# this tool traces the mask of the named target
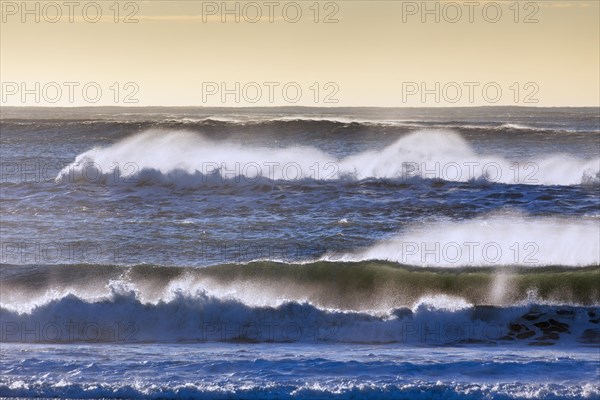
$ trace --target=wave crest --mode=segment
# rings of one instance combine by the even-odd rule
[[[516,265],[535,266],[583,266],[600,264],[600,225],[596,219],[582,220],[571,220],[564,218],[539,217],[532,219],[513,214],[498,214],[465,221],[438,222],[410,227],[406,232],[380,242],[364,250],[353,253],[325,256],[326,260],[350,261],[383,260],[418,266],[456,267],[471,266],[512,266]]]
[[[498,155],[477,154],[465,139],[455,132],[438,130],[418,131],[402,137],[384,149],[367,151],[340,159],[314,147],[303,146],[285,147],[250,147],[230,142],[216,142],[193,132],[149,130],[127,138],[110,146],[93,148],[77,156],[75,161],[61,170],[55,181],[102,183],[160,184],[193,187],[218,182],[246,182],[255,183],[263,180],[276,181],[392,179],[398,180],[430,179],[460,182],[479,180],[508,184],[559,185],[598,184],[600,180],[600,159],[580,159],[561,154],[551,155],[524,163],[516,163]]]
[[[178,342],[201,341],[272,342],[414,343],[430,344],[503,343],[521,339],[530,344],[554,344],[559,340],[569,343],[600,343],[600,333],[596,328],[599,309],[567,306],[522,305],[504,308],[484,306],[476,307],[459,300],[449,307],[447,298],[427,299],[419,302],[412,310],[408,308],[394,309],[384,313],[353,312],[319,308],[309,303],[286,302],[276,307],[254,307],[233,299],[216,298],[200,291],[193,294],[175,292],[171,298],[153,303],[143,303],[134,292],[114,293],[97,301],[86,300],[72,294],[54,299],[27,312],[19,312],[0,308],[2,323],[1,342]]]

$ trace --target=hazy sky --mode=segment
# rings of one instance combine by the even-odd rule
[[[222,2],[183,1],[121,1],[116,8],[113,1],[75,2],[70,7],[63,2],[28,2],[24,11],[21,2],[2,1],[1,46],[0,67],[3,105],[195,105],[230,106],[281,105],[336,106],[433,106],[488,105],[599,106],[600,1],[442,1],[438,2],[366,1],[228,2],[225,7],[233,13],[226,15]]]

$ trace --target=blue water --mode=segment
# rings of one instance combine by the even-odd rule
[[[214,344],[138,345],[119,346],[109,345],[50,345],[44,346],[3,344],[3,383],[0,387],[0,395],[23,397],[37,396],[83,398],[224,398],[358,398],[397,399],[494,398],[597,398],[599,394],[597,382],[599,349],[511,349],[488,347],[475,348],[463,347],[422,347],[355,345],[330,345]]]
[[[537,108],[491,107],[463,109],[323,109],[301,108],[254,109],[132,108],[47,109],[3,108],[1,145],[0,396],[15,398],[441,398],[600,398],[600,116],[597,108]]]

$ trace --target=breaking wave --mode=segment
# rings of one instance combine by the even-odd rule
[[[200,186],[208,182],[244,182],[275,181],[391,179],[396,180],[430,179],[459,182],[482,181],[510,184],[553,185],[599,184],[600,180],[600,159],[581,159],[562,154],[547,155],[543,158],[523,163],[516,163],[498,155],[479,154],[456,132],[439,130],[419,131],[402,137],[386,148],[368,151],[342,158],[338,158],[314,147],[305,146],[283,147],[249,147],[238,143],[215,141],[193,132],[149,130],[132,136],[106,147],[96,147],[81,154],[58,174],[56,181],[100,183],[128,183],[140,185],[157,184],[190,187]]]
[[[133,288],[112,284],[110,294],[94,299],[86,299],[71,293],[51,298],[27,311],[10,310],[4,306],[0,309],[2,324],[2,342],[200,342],[208,341],[247,342],[412,343],[439,345],[448,345],[494,343],[522,343],[531,345],[580,344],[600,345],[600,309],[596,307],[563,306],[536,304],[524,304],[505,307],[489,306],[475,306],[460,298],[441,295],[422,297],[410,307],[396,308],[383,312],[347,311],[318,307],[308,302],[286,301],[277,306],[251,306],[238,299],[210,295],[204,290],[191,291],[173,290],[166,297],[154,302],[143,301]]]
[[[600,222],[596,219],[573,219],[549,217],[526,218],[517,214],[498,214],[465,221],[436,222],[422,225],[414,225],[401,234],[377,243],[369,248],[357,252],[337,255],[328,255],[324,259],[345,261],[384,260],[412,265],[423,266],[457,267],[468,266],[508,266],[512,265],[541,266],[561,265],[566,266],[583,266],[600,264]]]
[[[318,262],[303,264],[291,264],[263,261],[246,264],[227,264],[201,268],[173,267],[141,265],[127,267],[112,265],[61,265],[33,266],[3,265],[2,294],[2,307],[21,312],[28,312],[39,305],[73,294],[81,298],[94,301],[106,297],[116,285],[134,290],[141,302],[155,303],[168,298],[175,290],[187,294],[203,291],[209,296],[235,299],[254,307],[277,307],[288,301],[307,302],[324,309],[337,309],[346,311],[383,312],[395,308],[410,307],[424,297],[447,296],[462,299],[472,305],[513,305],[528,301],[534,296],[535,301],[555,304],[600,305],[600,290],[597,286],[600,271],[598,266],[577,268],[567,267],[524,267],[434,268],[412,267],[381,261],[343,262]]]
[[[384,262],[340,263],[321,262],[299,265],[264,262],[246,264],[238,264],[201,268],[164,267],[144,265],[129,267],[90,265],[15,266],[3,264],[2,301],[0,305],[1,341],[29,342],[110,341],[158,342],[219,341],[265,342],[419,343],[452,345],[474,343],[525,343],[533,345],[550,345],[558,343],[600,344],[600,295],[596,284],[599,273],[598,267],[577,268],[559,267],[499,271],[493,268],[453,269],[412,268]],[[499,279],[504,280],[498,290]]]

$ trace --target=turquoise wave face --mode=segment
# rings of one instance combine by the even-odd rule
[[[106,343],[253,342],[350,343],[402,343],[416,345],[463,345],[600,346],[600,314],[596,281],[600,272],[599,267],[516,268],[499,274],[495,268],[469,268],[461,269],[408,267],[382,262],[289,264],[259,262],[244,265],[233,264],[204,268],[163,267],[144,265],[131,267],[86,265],[38,266],[3,265],[2,304],[2,342],[65,343],[94,342]]]
[[[440,295],[463,299],[467,304],[506,306],[532,302],[571,305],[595,306],[600,304],[600,296],[597,283],[600,272],[599,266],[579,267],[515,267],[499,269],[494,267],[443,268],[412,267],[384,261],[338,262],[323,261],[303,264],[292,264],[263,261],[246,264],[227,264],[202,268],[194,268],[142,265],[135,266],[101,265],[67,265],[33,266],[3,265],[2,307],[17,306],[26,309],[32,305],[52,301],[67,293],[76,293],[83,299],[111,295],[112,285],[130,286],[137,293],[142,302],[168,298],[177,290],[184,294],[205,293],[210,296],[236,299],[246,304],[274,306],[285,300],[310,303],[323,308],[364,311],[374,310],[384,312],[394,308],[411,307],[424,297]]]

